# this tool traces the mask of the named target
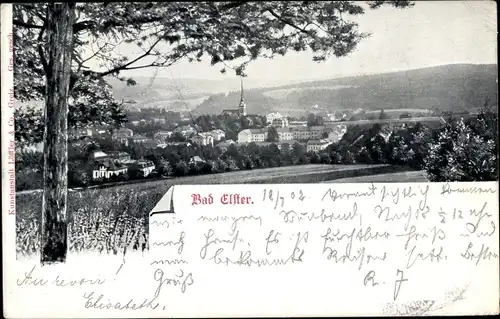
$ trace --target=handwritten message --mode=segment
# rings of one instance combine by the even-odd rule
[[[499,248],[498,223],[498,185],[489,183],[265,185],[174,186],[152,211],[150,218],[150,253],[134,262],[116,263],[106,277],[42,278],[33,270],[18,278],[19,288],[42,283],[79,291],[71,305],[83,316],[98,316],[105,309],[119,317],[130,313],[134,316],[212,316],[372,315],[417,315],[421,314],[490,313],[497,311],[499,298],[498,261]]]

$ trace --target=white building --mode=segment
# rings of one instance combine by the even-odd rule
[[[205,163],[206,161],[200,157],[198,156],[192,156],[189,162],[191,164]]]
[[[270,113],[266,115],[266,117],[267,123],[271,124],[276,119],[282,119],[283,117],[280,113],[276,112],[272,113]]]
[[[147,137],[140,135],[136,135],[128,138],[129,142],[135,143],[138,144],[142,144],[147,143],[149,139]]]
[[[208,133],[204,132],[197,134],[191,138],[191,142],[192,142],[199,145],[208,146],[213,146],[214,144],[214,137]]]
[[[153,135],[155,140],[164,141],[169,138],[173,135],[173,132],[171,131],[159,131]]]
[[[279,119],[274,119],[271,124],[273,126],[278,127],[282,127],[282,128],[290,126],[287,118],[277,118]]]
[[[152,161],[144,160],[140,160],[136,162],[139,169],[143,174],[144,177],[148,176],[155,168],[155,166],[153,162]]]
[[[268,134],[268,130],[266,129],[246,129],[239,132],[238,137],[238,143],[263,142],[267,140]]]
[[[307,152],[311,152],[309,151],[315,152],[326,149],[328,146],[332,144],[332,141],[331,141],[327,139],[323,139],[319,140],[308,140],[306,148],[307,148]]]
[[[215,142],[216,141],[220,141],[224,139],[225,137],[225,132],[223,130],[219,129],[216,129],[209,132],[208,133],[213,136]]]
[[[126,152],[114,151],[116,152],[110,152],[108,156],[116,161],[123,163],[130,160],[131,158],[130,154],[129,154]]]
[[[175,132],[181,133],[184,136],[188,136],[193,134],[196,133],[196,129],[193,127],[189,125],[184,125],[186,126],[180,126],[174,129],[174,133]]]
[[[345,125],[338,125],[334,127],[333,127],[329,133],[328,134],[328,139],[332,141],[333,143],[337,143],[343,136],[346,132],[347,130],[347,126]]]
[[[313,127],[301,127],[293,128],[291,131],[293,136],[292,138],[296,140],[308,140],[321,139],[323,132],[325,132],[325,128],[321,126],[315,126]]]
[[[98,179],[105,178],[109,179],[113,176],[120,176],[118,175],[127,173],[128,168],[127,167],[117,163],[113,163],[113,161],[108,161],[103,163],[99,163],[95,169],[93,171],[93,176],[92,174],[93,179]]]
[[[133,136],[134,133],[133,130],[126,128],[120,128],[120,129],[113,131],[112,138],[118,136],[124,136],[129,137]]]
[[[279,128],[275,129],[277,130],[280,143],[282,141],[289,141],[294,139],[294,136],[292,132],[289,128]]]
[[[328,114],[327,114],[326,118],[330,121],[336,121],[336,117],[335,114],[330,113]]]
[[[292,128],[296,128],[305,127],[307,126],[307,121],[289,121],[288,126]]]
[[[101,161],[109,159],[110,157],[109,155],[101,151],[94,151],[94,152],[90,154],[90,159],[96,161]]]

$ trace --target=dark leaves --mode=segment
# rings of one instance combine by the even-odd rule
[[[137,85],[137,83],[134,79],[130,78],[128,78],[126,82],[127,84],[127,86],[133,86]]]

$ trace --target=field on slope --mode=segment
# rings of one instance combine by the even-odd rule
[[[363,176],[344,178],[334,180],[330,181],[325,181],[321,183],[375,183],[388,182],[399,183],[418,182],[428,182],[425,171],[410,171],[408,172],[401,172],[381,174],[367,176]]]
[[[170,186],[182,184],[232,184],[255,183],[315,183],[344,177],[384,173],[395,171],[394,167],[387,165],[305,165],[301,166],[284,167],[198,176],[194,176],[126,185],[103,189],[92,189],[70,192],[68,196],[68,239],[71,252],[88,251],[110,254],[121,254],[132,251],[143,251],[148,249],[148,220],[147,215],[161,198]],[[40,250],[39,238],[40,212],[42,193],[32,193],[16,194],[16,209],[17,251],[18,255],[32,255]]]

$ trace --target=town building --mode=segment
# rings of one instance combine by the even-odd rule
[[[330,121],[336,121],[336,115],[331,113],[330,113],[326,115],[326,119]]]
[[[266,141],[268,136],[268,132],[267,128],[265,129],[246,129],[239,132],[238,137],[238,143],[262,142]]]
[[[109,160],[109,161],[97,163],[96,167],[93,170],[92,175],[93,179],[99,179],[106,178],[108,179],[114,176],[118,176],[121,174],[125,174],[128,170],[127,166]]]
[[[179,133],[183,136],[186,137],[196,133],[196,129],[193,127],[189,125],[182,125],[184,126],[179,126],[174,129],[173,132],[175,133]]]
[[[109,158],[122,163],[125,162],[129,161],[131,158],[131,157],[127,152],[123,152],[116,151],[112,152],[109,152]]]
[[[198,156],[194,156],[190,158],[189,164],[194,164],[205,163],[206,161],[200,157]]]
[[[136,135],[128,138],[129,142],[137,144],[141,144],[146,143],[149,139],[146,137],[142,135]]]
[[[128,137],[132,137],[134,134],[133,130],[132,130],[128,128],[120,128],[118,129],[113,131],[112,135],[112,139],[113,138],[120,136]]]
[[[329,129],[328,138],[330,140],[334,143],[338,143],[343,136],[346,132],[347,130],[347,126],[342,124],[340,125],[338,125]]]
[[[307,121],[289,121],[288,126],[289,127],[293,128],[306,127],[307,125]]]
[[[190,139],[192,143],[205,146],[213,146],[214,144],[214,140],[213,136],[208,133],[203,132],[195,135]]]
[[[273,123],[275,119],[282,119],[283,117],[280,113],[276,112],[274,112],[266,115],[266,119],[268,124],[272,124]]]
[[[247,109],[246,104],[244,100],[243,79],[242,81],[242,77],[240,80],[241,82],[240,101],[238,108],[234,109],[226,109],[222,111],[222,114],[235,115],[239,117],[248,115],[247,114]]]
[[[151,174],[151,173],[155,168],[155,166],[153,162],[149,160],[138,160],[136,164],[139,170],[140,171],[141,171],[144,177],[145,177]]]
[[[272,121],[271,125],[277,127],[282,127],[282,128],[290,126],[287,118],[277,118]]]
[[[157,145],[158,148],[165,148],[171,146],[182,146],[189,147],[193,145],[189,142],[169,142],[167,143],[162,143]]]
[[[290,129],[285,127],[286,128],[277,128],[278,136],[279,141],[289,141],[294,139],[294,136],[291,130]]]
[[[223,130],[219,129],[216,129],[209,132],[208,132],[214,139],[214,141],[220,141],[224,139],[225,137],[225,132]]]
[[[292,135],[292,139],[297,140],[306,140],[319,139],[321,138],[324,131],[325,131],[324,127],[320,127],[316,126],[317,127],[299,127],[291,129]]]
[[[92,152],[89,157],[91,161],[96,161],[100,162],[109,160],[110,158],[111,157],[107,154],[99,150]]]
[[[154,139],[160,141],[165,141],[169,138],[175,133],[171,131],[159,131],[154,134]]]
[[[134,134],[132,130],[127,128],[121,128],[117,130],[114,130],[111,136],[112,140],[116,141],[119,143],[124,144],[127,146],[128,146],[129,138],[133,136],[133,134]]]
[[[152,122],[156,124],[166,124],[166,119],[164,118],[152,118]]]
[[[315,152],[326,149],[328,146],[332,144],[332,141],[331,141],[327,139],[323,139],[319,140],[309,140],[307,143],[306,148],[307,152]]]

